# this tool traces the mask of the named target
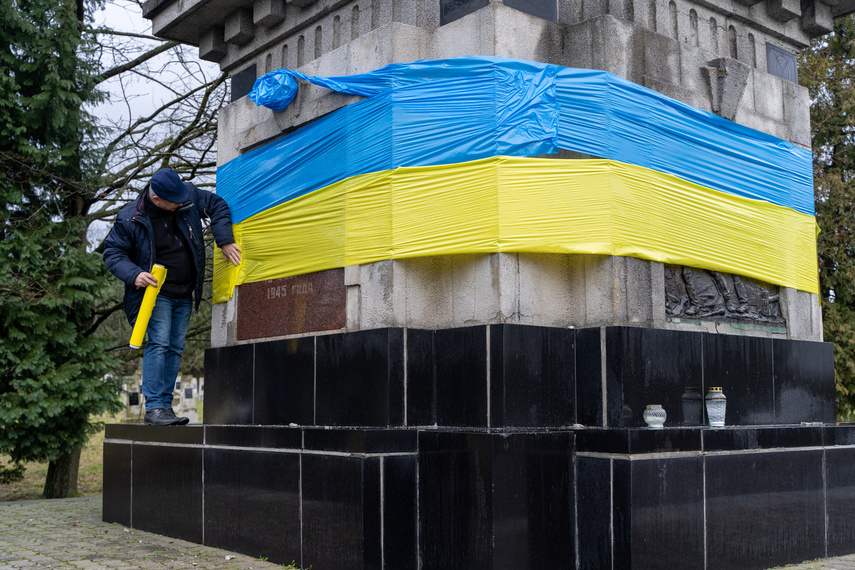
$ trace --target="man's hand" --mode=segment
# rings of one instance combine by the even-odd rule
[[[230,244],[224,245],[221,249],[223,253],[225,261],[230,262],[235,266],[239,265],[241,261],[241,256],[242,250],[235,242]]]
[[[157,286],[157,279],[150,273],[144,271],[139,273],[135,279],[134,284],[138,287]]]

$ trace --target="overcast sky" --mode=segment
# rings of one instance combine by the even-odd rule
[[[163,102],[171,99],[175,96],[159,84],[136,75],[125,73],[119,78],[114,78],[101,84],[101,89],[107,93],[108,99],[90,110],[104,122],[122,129],[127,128],[131,121],[141,116],[145,116],[162,106]],[[125,32],[133,32],[147,35],[151,35],[151,22],[143,18],[140,7],[135,3],[124,0],[108,0],[104,9],[93,14],[95,27],[106,27]],[[182,81],[187,82],[186,73],[176,65],[171,65],[172,50],[149,62],[149,67],[158,71],[157,78],[180,85]],[[88,233],[90,244],[94,247],[107,235],[112,223],[96,221],[90,227]],[[199,60],[197,48],[189,47],[186,54],[192,56],[209,77],[220,74],[218,64]],[[102,69],[109,69],[115,65],[109,52],[104,52],[102,59]],[[123,58],[132,59],[141,53],[130,53],[123,51]],[[155,47],[158,43],[152,42],[150,47]],[[178,74],[183,79],[177,80]]]
[[[99,105],[95,111],[96,115],[115,121],[121,121],[126,124],[131,119],[148,113],[157,108],[170,94],[157,84],[124,74],[124,88],[114,79],[101,86],[108,92],[110,100]],[[143,18],[140,7],[136,3],[123,0],[107,0],[104,10],[94,13],[96,27],[108,27],[121,31],[151,35],[151,22]],[[218,64],[198,60],[198,48],[191,47],[187,51],[192,54],[209,76],[219,74]],[[169,63],[169,57],[165,54],[151,63],[152,67],[166,67]],[[112,67],[112,61],[104,61],[104,68]]]

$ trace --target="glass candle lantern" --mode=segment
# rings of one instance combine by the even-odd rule
[[[726,406],[726,399],[721,387],[710,387],[705,399],[708,420],[710,426],[716,427],[725,425]]]
[[[698,426],[702,425],[704,402],[703,396],[701,394],[698,387],[687,387],[682,397],[683,426]]]
[[[643,413],[643,419],[651,429],[662,429],[667,416],[666,412],[661,405],[653,404],[655,405],[647,405]]]

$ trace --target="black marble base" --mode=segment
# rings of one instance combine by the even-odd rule
[[[760,569],[824,556],[855,553],[855,469],[855,426],[712,428],[527,430],[337,429],[240,426],[198,426],[155,428],[149,426],[109,425],[104,450],[104,520],[285,563],[323,569],[474,569],[611,568]]]
[[[831,344],[626,327],[570,329],[505,324],[438,330],[386,328],[210,349],[206,355],[205,425],[178,427],[109,425],[104,450],[104,520],[318,570],[365,569],[722,568],[763,568],[830,554],[855,553],[855,427],[834,425],[833,358]],[[728,397],[726,428],[708,428],[700,400],[691,398],[719,385]],[[641,414],[647,404],[661,404],[669,415],[663,430],[646,429]]]
[[[210,349],[206,353],[205,423],[210,424],[368,427],[545,428],[584,426],[646,427],[641,414],[648,404],[662,404],[668,415],[666,426],[698,426],[707,423],[701,400],[692,412],[688,395],[702,396],[710,386],[721,386],[727,397],[727,425],[763,425],[834,421],[834,380],[832,344],[826,343],[628,327],[573,329],[505,324],[438,330],[384,328]]]
[[[417,568],[417,432],[397,430],[337,430],[242,426],[191,426],[160,428],[138,425],[107,425],[105,452],[103,520],[231,550],[285,564],[295,561],[301,567],[319,569]]]

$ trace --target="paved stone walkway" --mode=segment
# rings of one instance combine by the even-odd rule
[[[285,567],[238,554],[133,529],[101,521],[101,498],[8,502],[0,504],[0,570],[36,568],[51,568],[69,570],[122,569],[200,569],[281,570]]]
[[[282,570],[286,567],[230,552],[107,523],[101,522],[101,498],[85,498],[46,501],[25,501],[0,503],[0,570],[12,570],[34,568],[51,568],[67,570],[198,569]],[[807,562],[780,568],[788,570],[855,570],[855,554],[847,556]]]

